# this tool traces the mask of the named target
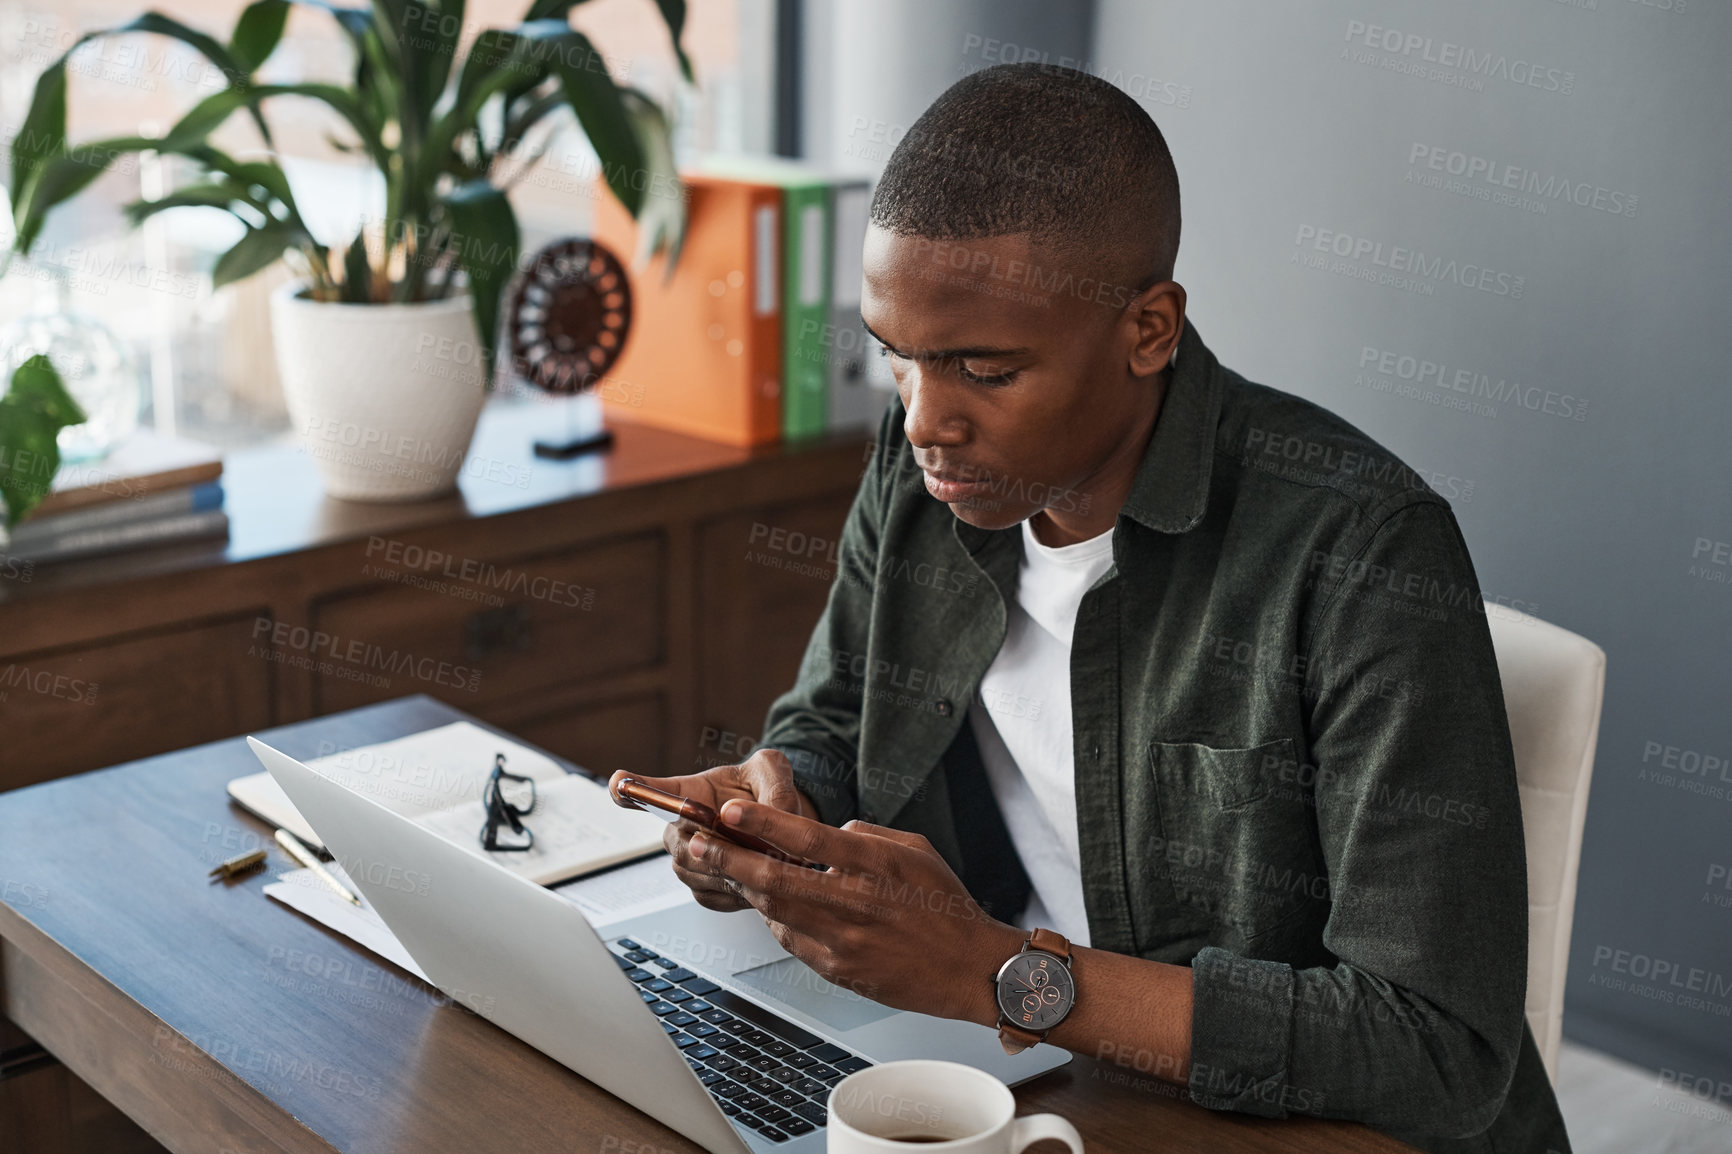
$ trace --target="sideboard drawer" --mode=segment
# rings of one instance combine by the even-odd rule
[[[273,723],[274,667],[255,646],[254,635],[270,625],[270,618],[251,614],[211,621],[193,622],[86,645],[0,657],[0,791],[264,728]]]
[[[313,671],[314,713],[332,712],[408,694],[425,693],[464,708],[654,664],[665,656],[665,540],[660,533],[629,537],[562,553],[509,561],[428,560],[425,554],[406,550],[368,563],[367,574],[390,583],[313,602],[311,630],[279,631],[273,639]]]

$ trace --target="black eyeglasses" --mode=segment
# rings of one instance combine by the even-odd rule
[[[534,835],[520,820],[534,810],[536,802],[535,782],[532,778],[507,772],[504,768],[505,754],[497,754],[485,788],[483,797],[487,820],[480,834],[481,844],[488,851],[515,852],[527,851],[534,846]],[[501,826],[509,825],[513,835],[504,841],[500,841]]]

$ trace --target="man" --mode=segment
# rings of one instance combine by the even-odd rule
[[[978,71],[941,95],[897,147],[876,190],[866,247],[862,316],[889,356],[899,386],[844,530],[837,577],[793,688],[771,707],[762,747],[746,763],[660,783],[720,808],[724,819],[830,870],[800,870],[679,825],[668,836],[677,871],[710,909],[756,908],[785,947],[827,978],[895,1006],[993,1026],[1011,1049],[1040,1040],[1157,1074],[1213,1109],[1355,1118],[1433,1151],[1567,1151],[1563,1122],[1525,1018],[1526,880],[1520,809],[1501,688],[1472,565],[1449,506],[1380,446],[1327,411],[1224,370],[1185,317],[1186,291],[1171,279],[1181,227],[1177,178],[1161,133],[1136,103],[1099,78],[1034,64]],[[1015,957],[1033,960],[1015,981],[995,977]]]

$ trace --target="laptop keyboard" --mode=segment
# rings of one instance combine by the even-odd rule
[[[626,937],[608,943],[619,966],[638,987],[640,996],[727,1116],[774,1143],[809,1134],[827,1124],[826,1105],[831,1088],[842,1078],[872,1063],[776,1014],[725,989]]]

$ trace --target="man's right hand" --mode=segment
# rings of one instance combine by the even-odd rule
[[[778,750],[762,749],[739,765],[719,766],[695,775],[655,778],[617,770],[610,780],[610,788],[621,777],[631,776],[647,784],[699,802],[718,813],[726,802],[737,798],[757,802],[815,820],[821,820],[816,807],[798,790],[788,758]],[[701,827],[683,818],[667,827],[663,837],[677,877],[691,889],[698,903],[709,909],[726,912],[748,908],[748,903],[736,893],[729,879],[690,855],[690,839]]]

